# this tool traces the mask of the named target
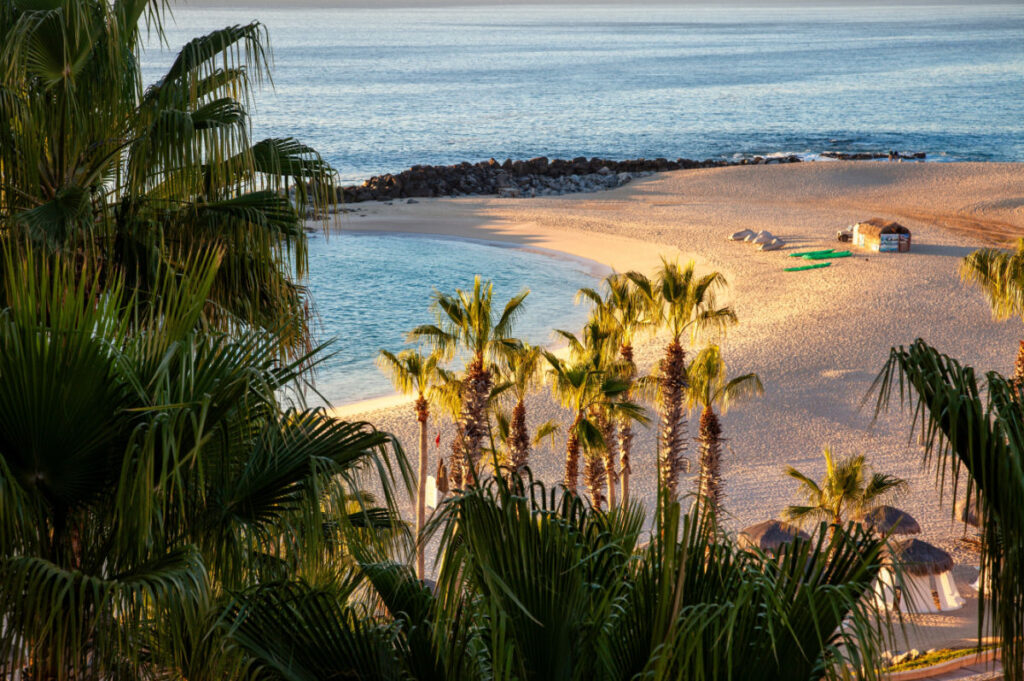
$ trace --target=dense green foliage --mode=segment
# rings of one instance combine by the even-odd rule
[[[297,581],[240,595],[232,612],[233,638],[258,659],[265,678],[295,680],[320,678],[351,679],[814,679],[828,676],[876,678],[872,661],[883,635],[862,600],[881,565],[882,541],[852,528],[830,539],[823,529],[815,541],[794,543],[777,558],[739,549],[704,515],[680,515],[678,503],[662,506],[654,530],[645,534],[643,512],[632,504],[603,513],[571,495],[513,476],[474,486],[448,499],[432,523],[441,540],[440,575],[435,590],[420,585],[406,566],[364,555],[361,584],[315,585]]]
[[[359,495],[364,471],[390,494],[397,465],[406,473],[402,457],[390,449],[391,438],[364,423],[345,423],[302,405],[299,392],[305,356],[284,365],[279,360],[285,337],[258,329],[232,334],[202,329],[198,321],[221,262],[213,255],[189,263],[187,277],[164,269],[146,305],[125,291],[123,278],[81,270],[60,260],[6,253],[1,280],[8,305],[0,312],[0,622],[0,660],[6,671],[28,668],[36,679],[102,679],[152,675],[156,669],[179,669],[183,677],[230,662],[212,629],[225,591],[269,580],[319,573],[346,559],[345,537],[377,527],[392,532],[394,513]]]

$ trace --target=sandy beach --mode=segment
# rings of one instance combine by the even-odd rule
[[[723,469],[729,527],[735,530],[778,515],[794,499],[795,484],[782,476],[786,464],[818,477],[823,471],[822,448],[829,445],[840,455],[863,452],[878,471],[905,477],[910,491],[896,502],[920,520],[923,538],[954,553],[964,583],[977,559],[962,543],[963,527],[952,523],[949,489],[940,495],[932,472],[921,468],[921,449],[909,439],[909,415],[893,411],[873,423],[873,408],[861,403],[892,347],[921,338],[982,371],[1009,372],[1023,331],[1020,321],[993,322],[981,293],[961,285],[955,272],[957,260],[975,248],[1024,236],[1024,164],[945,164],[836,162],[672,172],[647,177],[614,191],[539,199],[460,198],[359,205],[339,221],[341,230],[384,230],[477,238],[561,251],[621,269],[653,270],[661,256],[695,259],[701,267],[719,270],[729,279],[729,299],[741,321],[721,343],[731,373],[759,372],[767,391],[764,398],[732,408],[722,419],[726,446]],[[861,251],[822,270],[788,273],[788,251],[836,246],[835,230],[874,216],[898,220],[914,233],[910,254],[879,254]],[[409,407],[400,400],[386,399],[339,408],[339,415],[367,420],[397,435],[411,454],[415,449],[415,424]],[[654,433],[649,429],[638,434],[633,463],[632,495],[652,506],[655,490]],[[788,243],[786,251],[758,252],[752,245],[727,241],[727,234],[745,228],[771,231]],[[546,447],[536,450],[530,463],[537,476],[552,483],[562,479],[563,449]],[[537,394],[528,408],[531,423],[559,416],[559,409],[546,394]],[[636,352],[641,370],[650,370],[660,351],[659,339],[649,339]],[[431,439],[440,431],[445,455],[452,428],[441,420],[431,422]],[[940,641],[957,640],[960,626],[934,629]]]

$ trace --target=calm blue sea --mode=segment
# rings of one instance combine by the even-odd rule
[[[812,156],[823,151],[926,151],[935,160],[1024,160],[1024,4],[896,7],[800,8],[638,7],[541,6],[417,9],[178,8],[167,36],[171,50],[148,50],[143,60],[147,81],[156,80],[185,41],[219,27],[259,20],[267,27],[272,42],[274,87],[256,95],[254,137],[295,136],[317,148],[348,182],[418,164],[552,156],[729,158],[776,153]],[[335,404],[389,393],[389,385],[372,364],[378,348],[400,349],[403,333],[426,320],[431,291],[468,287],[477,272],[493,278],[501,301],[525,286],[533,288],[522,333],[536,342],[549,341],[551,324],[576,329],[584,313],[571,302],[577,287],[595,283],[586,267],[575,261],[489,245],[397,236],[343,235],[311,243],[311,289],[321,321],[320,338],[335,338],[335,357],[320,371],[320,389]]]
[[[273,48],[275,88],[259,95],[254,125],[257,136],[295,135],[319,149],[348,181],[401,170],[414,164],[554,156],[723,158],[777,152],[811,154],[825,150],[912,150],[951,160],[1024,160],[1024,5],[869,7],[728,8],[684,6],[624,6],[534,6],[416,9],[358,9],[178,8],[168,36],[172,48],[215,28],[257,19],[267,26]],[[172,55],[149,53],[146,77],[155,79]]]
[[[524,288],[530,289],[515,330],[517,336],[535,344],[551,344],[553,325],[575,332],[583,325],[588,309],[574,304],[575,293],[582,286],[595,286],[607,271],[590,262],[550,252],[523,249],[473,241],[394,234],[346,233],[310,236],[310,288],[318,313],[318,337],[332,340],[327,350],[333,354],[318,371],[317,388],[331,403],[340,404],[393,393],[389,381],[376,369],[374,361],[380,347],[396,352],[401,351],[405,334],[417,325],[435,323],[436,317],[429,307],[435,290],[453,294],[456,288],[471,289],[476,273],[493,280],[497,316],[508,300]]]

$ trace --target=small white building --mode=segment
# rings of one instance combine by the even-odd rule
[[[895,222],[884,220],[880,218],[873,218],[854,225],[852,241],[854,245],[880,253],[891,252],[909,252],[911,244],[911,235],[910,230]]]

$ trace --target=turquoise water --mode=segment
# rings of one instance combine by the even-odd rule
[[[571,7],[539,4],[532,6],[418,9],[179,8],[168,38],[172,49],[208,30],[258,19],[268,27],[273,47],[275,91],[257,97],[256,136],[298,136],[324,153],[348,181],[404,169],[414,164],[557,156],[729,158],[733,156],[782,152],[812,155],[823,150],[922,150],[939,159],[1024,160],[1024,4],[891,7],[864,6],[775,8],[674,6]],[[146,79],[155,79],[172,55],[149,53]]]
[[[387,379],[376,369],[374,361],[379,348],[401,351],[405,334],[415,326],[436,321],[429,307],[434,289],[452,294],[456,288],[471,289],[476,273],[494,281],[495,299],[502,309],[506,301],[525,287],[531,289],[515,334],[535,344],[550,344],[552,325],[576,332],[586,318],[587,308],[573,304],[575,292],[582,286],[595,286],[606,271],[594,263],[562,255],[465,240],[393,234],[345,234],[311,236],[309,286],[319,315],[318,336],[323,339],[334,339],[329,348],[335,355],[322,366],[317,378],[317,389],[334,405],[390,394],[394,391]]]

